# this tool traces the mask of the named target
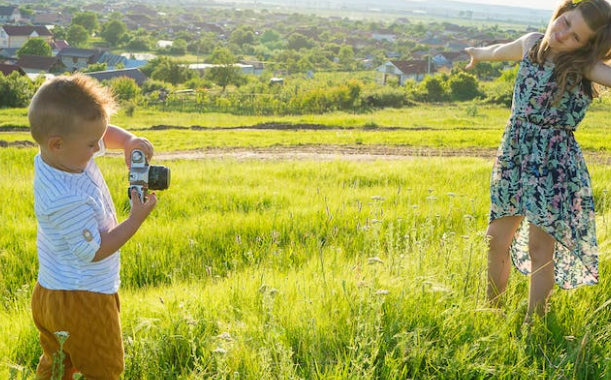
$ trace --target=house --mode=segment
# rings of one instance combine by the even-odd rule
[[[97,62],[101,64],[106,64],[107,70],[113,70],[142,67],[149,62],[145,60],[140,60],[129,58],[125,56],[121,55],[116,55],[108,52],[104,52],[99,58]]]
[[[412,79],[419,81],[423,80],[425,75],[430,74],[433,69],[428,60],[406,60],[400,61],[388,61],[377,68],[378,72],[382,73],[382,83],[385,85],[389,76],[398,76],[400,85],[404,85],[407,80]]]
[[[16,61],[18,59],[17,54],[18,48],[0,48],[0,58],[5,59],[11,59]]]
[[[58,25],[67,26],[71,23],[71,18],[67,16],[60,12],[46,12],[44,13],[38,13],[33,16],[32,23],[35,25]]]
[[[53,35],[47,27],[43,26],[20,26],[4,25],[0,27],[0,48],[21,48],[30,38],[40,38],[51,44],[53,40]]]
[[[18,72],[22,76],[26,75],[26,72],[20,67],[16,65],[12,64],[6,64],[0,63],[0,73],[4,75],[5,76],[7,76],[14,72]]]
[[[380,42],[385,41],[392,43],[396,42],[396,35],[394,32],[387,30],[381,30],[383,31],[379,31],[373,32],[371,34],[371,38],[375,40]]]
[[[84,74],[91,76],[101,82],[107,80],[111,80],[115,78],[125,77],[130,78],[134,80],[138,86],[142,86],[145,81],[149,79],[146,75],[141,72],[138,68],[126,69],[114,70],[95,72],[89,72]]]
[[[69,43],[65,40],[54,40],[51,45],[53,55],[57,55],[57,53],[63,49],[70,47]]]
[[[216,67],[226,67],[226,65],[219,64],[200,63],[196,64],[189,64],[187,67],[192,70],[197,70],[200,74],[204,74],[208,69]],[[242,74],[257,74],[254,66],[250,64],[235,63],[232,66],[239,69]]]
[[[0,23],[17,23],[21,21],[22,17],[18,7],[14,6],[0,6]]]
[[[70,48],[65,48],[59,51],[57,55],[66,67],[68,71],[72,72],[81,69],[86,68],[89,64],[97,63],[100,57],[104,52],[100,50],[75,48],[69,47]]]
[[[67,70],[66,66],[63,63],[58,57],[47,56],[27,55],[22,55],[17,62],[17,65],[21,67],[27,74],[34,73],[49,73],[58,74],[66,72]]]
[[[259,75],[264,71],[265,67],[264,63],[260,61],[246,60],[242,60],[238,62],[244,65],[248,65],[252,66],[252,74]]]
[[[454,52],[442,52],[432,57],[432,62],[435,66],[440,67],[440,66],[452,68],[454,61],[468,61],[470,58],[468,54],[463,51],[456,51]]]

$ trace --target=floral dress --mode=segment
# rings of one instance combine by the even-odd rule
[[[555,281],[561,288],[568,289],[583,285],[589,285],[598,283],[598,259],[593,196],[590,178],[582,153],[573,133],[584,116],[591,99],[585,92],[581,83],[565,93],[560,101],[554,104],[553,94],[556,87],[553,63],[535,64],[526,55],[520,64],[516,80],[511,115],[507,124],[493,169],[491,181],[491,221],[506,216],[521,216],[525,217],[515,236],[510,250],[513,263],[521,273],[527,274],[531,273],[531,263],[528,251],[528,229],[531,222],[555,238],[554,264],[555,268]]]

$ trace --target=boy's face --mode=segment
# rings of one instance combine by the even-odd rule
[[[79,121],[80,126],[79,131],[63,137],[56,151],[56,164],[58,169],[68,172],[75,173],[79,173],[83,172],[93,155],[100,150],[99,142],[103,137],[107,128],[107,124],[105,120],[101,119],[93,121]]]

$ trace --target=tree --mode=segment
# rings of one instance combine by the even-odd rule
[[[78,24],[74,24],[69,27],[67,34],[67,40],[69,44],[74,46],[79,47],[85,46],[89,38],[89,34],[87,30],[82,26]]]
[[[234,66],[236,60],[234,55],[230,52],[228,48],[223,47],[215,49],[210,58],[210,62],[219,66],[217,66],[209,69],[206,74],[206,78],[218,85],[222,87],[222,91],[224,92],[227,86],[231,84],[238,86],[244,83],[244,79],[240,72],[240,69]]]
[[[51,47],[44,39],[38,38],[30,38],[17,52],[17,56],[21,57],[24,55],[51,56],[52,56],[52,51]]]
[[[71,25],[79,25],[83,27],[90,35],[95,31],[99,30],[100,26],[98,19],[97,14],[93,12],[85,11],[87,12],[82,12],[78,13],[72,18]]]
[[[311,40],[302,34],[298,33],[293,33],[295,34],[290,35],[288,39],[288,44],[287,48],[290,49],[295,50],[299,50],[305,48],[311,48],[313,44]]]
[[[339,50],[338,57],[340,65],[345,69],[353,69],[355,65],[353,64],[355,63],[354,58],[354,52],[352,46],[348,45],[342,45]]]
[[[161,57],[152,60],[144,67],[140,70],[153,79],[170,83],[174,85],[185,82],[194,76],[194,73],[189,68],[179,64],[170,58],[165,57]]]
[[[255,43],[254,33],[251,26],[240,26],[231,33],[230,42],[235,44],[243,48],[243,44],[249,44],[251,45]]]
[[[125,24],[119,20],[113,19],[105,23],[100,34],[101,37],[112,46],[116,46],[127,33],[127,28]]]

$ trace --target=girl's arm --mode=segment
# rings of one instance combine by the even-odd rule
[[[469,63],[465,68],[466,70],[473,68],[478,62],[485,61],[517,61],[522,59],[526,51],[528,51],[535,41],[540,37],[540,33],[529,33],[509,43],[499,44],[479,48],[471,47],[465,49],[466,53],[470,55],[471,59]]]
[[[607,87],[611,87],[611,67],[601,62],[597,62],[587,75],[585,76],[593,82],[594,82]]]
[[[150,161],[153,155],[154,151],[152,144],[145,138],[138,137],[122,128],[109,124],[105,134],[103,138],[105,146],[109,149],[123,149],[126,163],[129,167],[131,160],[130,155],[135,148],[143,151],[148,161]]]

